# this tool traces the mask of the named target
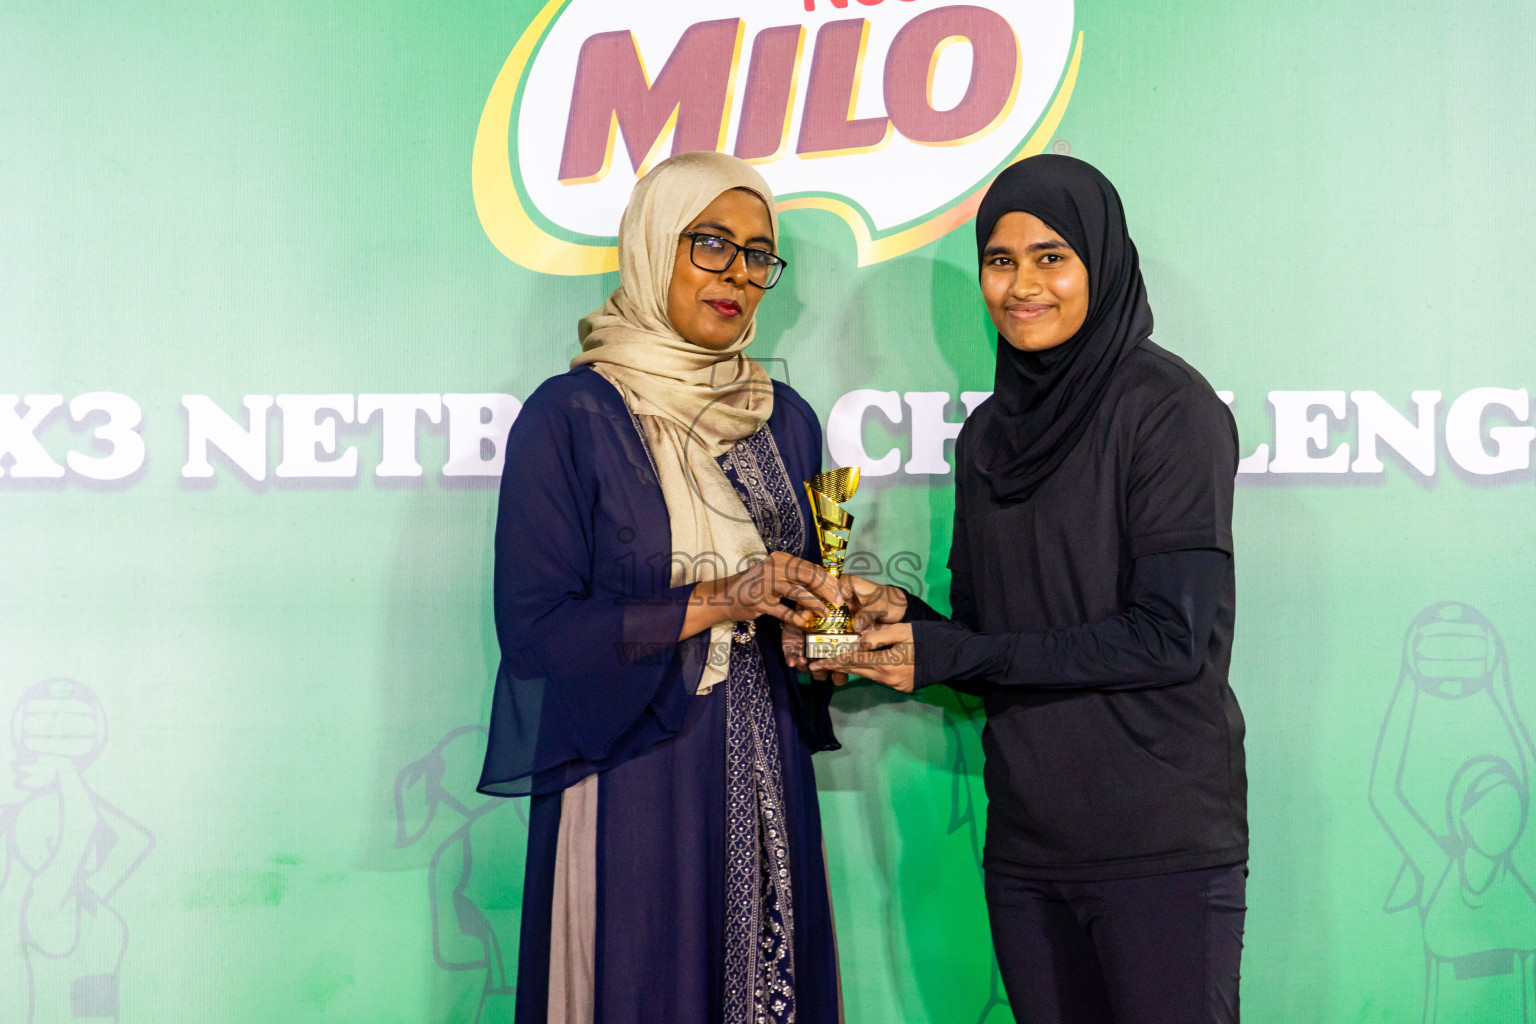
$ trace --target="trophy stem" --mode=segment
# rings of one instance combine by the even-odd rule
[[[807,658],[812,660],[831,657],[851,650],[858,637],[852,628],[852,611],[846,604],[839,604],[831,608],[815,622],[805,635],[805,650]],[[841,575],[841,565],[835,567],[825,566],[829,574],[835,578]]]

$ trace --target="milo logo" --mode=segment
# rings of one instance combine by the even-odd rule
[[[518,40],[489,93],[472,157],[474,194],[481,221],[493,244],[519,264],[548,273],[587,274],[616,269],[613,235],[634,182],[668,154],[697,150],[729,152],[757,165],[777,193],[780,210],[813,208],[835,213],[851,228],[861,265],[892,258],[933,240],[972,216],[981,191],[1002,166],[1046,147],[1069,101],[1081,52],[1081,36],[1074,41],[1072,0],[1006,0],[983,6],[904,0],[843,0],[679,2],[642,7],[623,0],[551,0]]]

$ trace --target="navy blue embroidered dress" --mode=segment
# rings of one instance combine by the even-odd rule
[[[731,645],[729,675],[704,696],[695,695],[709,632],[678,642],[692,586],[670,587],[670,521],[642,433],[613,384],[586,366],[548,380],[528,398],[508,440],[496,532],[495,615],[501,651],[482,792],[532,796],[517,992],[519,1024],[546,1021],[550,1002],[552,921],[562,790],[597,775],[593,1024],[837,1023],[839,1016],[837,967],[811,754],[836,747],[828,714],[829,686],[798,682],[781,658],[777,619],[759,618],[755,642]],[[821,433],[812,409],[787,386],[774,382],[774,411],[764,430],[732,447],[720,460],[768,549],[819,559],[802,482],[820,470]]]

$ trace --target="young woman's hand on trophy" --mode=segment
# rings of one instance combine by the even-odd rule
[[[842,685],[851,674],[870,679],[902,692],[911,693],[914,688],[914,659],[911,624],[902,622],[907,610],[906,594],[901,588],[876,583],[852,574],[843,574],[840,581],[854,615],[851,627],[860,635],[854,649],[831,658],[811,662],[808,669],[817,678],[823,678],[816,673],[831,674],[835,683]]]

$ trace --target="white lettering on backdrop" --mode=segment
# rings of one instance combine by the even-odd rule
[[[317,479],[422,478],[422,456],[441,459],[441,477],[499,477],[508,433],[522,407],[519,398],[501,393],[337,394],[244,395],[242,412],[232,413],[207,395],[184,394],[185,458],[179,475],[190,480],[227,476],[248,481]],[[1479,386],[1445,403],[1441,390],[1417,390],[1408,395],[1411,412],[1375,391],[1277,390],[1267,393],[1272,432],[1263,442],[1246,441],[1237,474],[1307,477],[1317,474],[1371,477],[1387,472],[1386,456],[1415,478],[1432,479],[1439,471],[1442,452],[1461,473],[1480,479],[1529,475],[1536,433],[1528,390]],[[0,478],[19,481],[127,481],[146,466],[143,408],[129,395],[98,391],[68,399],[58,394],[0,395]],[[952,444],[964,421],[988,396],[988,392],[909,391],[860,388],[836,398],[824,422],[831,464],[859,466],[867,476],[943,476],[952,472]],[[371,466],[364,465],[364,450],[378,453]],[[1233,392],[1218,392],[1223,401],[1235,407]],[[75,429],[54,429],[66,416]]]

